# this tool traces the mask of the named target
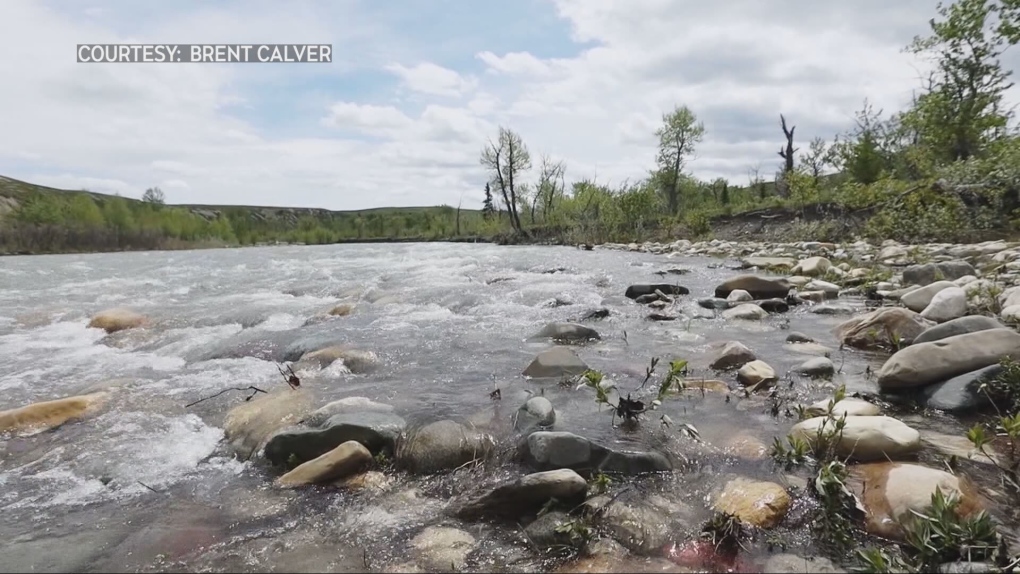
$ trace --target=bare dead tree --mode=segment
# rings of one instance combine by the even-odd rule
[[[507,208],[512,226],[517,233],[524,233],[521,223],[518,210],[519,200],[517,182],[521,174],[532,166],[529,152],[520,135],[507,128],[500,127],[496,143],[490,140],[481,155],[480,162],[490,173],[501,194],[503,202]]]
[[[785,118],[781,113],[781,125],[786,141],[785,149],[781,149],[778,153],[785,161],[784,172],[788,173],[793,171],[794,167],[794,154],[799,148],[794,149],[793,142],[796,125],[788,129]]]
[[[543,216],[547,218],[552,209],[556,199],[565,193],[565,165],[562,160],[554,162],[547,154],[543,154],[541,160],[540,175],[535,200],[541,203]]]

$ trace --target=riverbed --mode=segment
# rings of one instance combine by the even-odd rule
[[[316,405],[354,396],[389,405],[413,426],[446,419],[483,429],[502,444],[514,441],[513,414],[532,395],[548,397],[557,411],[555,430],[572,432],[616,449],[666,449],[684,461],[673,473],[618,481],[632,496],[668,507],[666,545],[693,538],[711,513],[711,496],[725,476],[746,476],[795,486],[806,479],[776,467],[767,457],[727,455],[736,437],[750,437],[767,446],[796,422],[789,402],[778,406],[761,396],[688,391],[646,414],[636,429],[619,428],[588,388],[527,379],[521,373],[551,342],[529,338],[551,321],[579,321],[593,310],[608,309],[608,317],[583,323],[599,331],[600,340],[572,347],[584,362],[605,374],[621,391],[650,400],[651,386],[640,387],[652,358],[659,358],[658,374],[675,358],[690,361],[686,379],[720,379],[737,390],[732,373],[714,373],[707,367],[721,342],[740,341],[780,374],[788,398],[810,403],[830,396],[840,383],[850,392],[875,393],[869,374],[889,356],[841,348],[831,330],[849,317],[811,313],[805,305],[755,321],[731,320],[696,304],[722,281],[739,274],[734,259],[659,255],[611,250],[432,243],[263,248],[12,257],[0,263],[0,410],[115,387],[112,401],[96,415],[46,432],[0,440],[0,571],[404,571],[422,560],[412,540],[431,525],[456,528],[473,538],[460,569],[471,571],[543,571],[571,557],[537,550],[515,523],[459,521],[442,513],[448,498],[488,482],[515,478],[527,472],[505,457],[492,465],[423,477],[392,470],[384,487],[368,491],[339,488],[279,489],[272,482],[279,473],[255,456],[244,461],[224,445],[224,416],[244,401],[247,391],[233,391],[191,404],[231,387],[289,391],[270,342],[312,336],[376,354],[379,367],[354,374],[340,363],[297,373]],[[813,503],[801,494],[773,536],[756,538],[746,550],[746,563],[759,570],[773,552],[816,556],[804,517]],[[691,291],[671,306],[677,321],[650,321],[648,308],[623,296],[629,284],[678,283]],[[790,373],[813,354],[793,351],[785,338],[796,331],[828,348],[839,372],[829,381],[815,381]],[[95,312],[127,307],[149,318],[149,326],[110,334],[87,326]],[[935,414],[902,418],[920,430],[960,436],[969,422]],[[677,426],[692,424],[711,450],[684,447]],[[350,315],[326,318],[325,313],[340,304],[351,304]],[[864,311],[864,298],[845,295],[839,303]],[[664,552],[652,548],[643,555],[659,558]]]

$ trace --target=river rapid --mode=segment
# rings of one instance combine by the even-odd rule
[[[377,354],[380,368],[356,375],[339,363],[298,373],[317,405],[352,396],[388,404],[412,425],[447,419],[482,427],[500,442],[513,440],[513,414],[530,395],[543,394],[557,408],[556,430],[573,432],[614,448],[645,449],[679,440],[678,423],[692,423],[715,454],[686,449],[690,464],[668,475],[621,480],[634,496],[661,501],[670,510],[666,542],[690,540],[710,515],[710,495],[725,477],[739,474],[792,485],[806,478],[778,469],[769,459],[719,455],[738,435],[769,445],[796,421],[759,396],[705,392],[668,400],[633,430],[617,428],[589,389],[525,379],[521,370],[552,343],[528,338],[551,321],[576,321],[595,308],[609,309],[608,318],[584,323],[600,332],[602,340],[573,348],[582,359],[626,391],[638,389],[652,358],[689,360],[691,378],[721,379],[737,389],[733,375],[711,373],[712,343],[739,340],[775,368],[799,400],[814,401],[831,396],[836,385],[846,383],[848,392],[875,392],[864,371],[880,367],[885,357],[839,348],[831,330],[847,317],[814,314],[801,307],[757,321],[727,320],[695,303],[738,272],[722,258],[678,257],[607,250],[430,243],[258,248],[191,251],[14,257],[0,260],[0,410],[115,387],[112,401],[96,415],[40,434],[0,438],[0,571],[407,571],[422,551],[410,541],[429,525],[458,527],[472,538],[462,569],[472,571],[538,571],[555,566],[564,556],[536,551],[516,523],[458,521],[442,513],[448,498],[487,482],[525,475],[513,461],[427,477],[389,471],[387,487],[369,492],[327,487],[282,490],[272,485],[278,473],[257,457],[242,461],[224,445],[224,415],[245,400],[241,390],[191,404],[232,386],[286,391],[277,363],[249,350],[310,335]],[[768,537],[757,537],[746,550],[748,568],[759,569],[781,539],[788,554],[816,555],[804,521],[812,501],[798,494],[786,520]],[[691,291],[678,302],[679,321],[648,321],[649,309],[623,296],[628,284],[680,283]],[[814,382],[785,374],[812,356],[790,351],[785,336],[796,330],[832,349],[831,359],[841,369],[832,382]],[[151,326],[110,334],[87,326],[93,313],[118,306],[149,316]],[[907,419],[915,428],[959,435],[966,425],[948,416]],[[351,315],[309,322],[342,302],[354,304]],[[863,307],[863,299],[843,298],[841,304]],[[685,268],[684,275],[658,275],[670,268]],[[671,428],[660,424],[660,412],[674,421]]]

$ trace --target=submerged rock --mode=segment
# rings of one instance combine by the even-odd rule
[[[755,481],[745,478],[735,478],[727,483],[714,502],[715,510],[733,515],[743,522],[759,528],[772,528],[779,524],[785,516],[791,505],[791,498],[783,487],[771,482]]]
[[[580,321],[590,321],[601,320],[609,317],[611,313],[609,309],[604,307],[589,311],[585,315],[580,318]]]
[[[352,348],[345,345],[336,345],[306,353],[302,356],[295,366],[300,369],[310,365],[314,365],[322,369],[337,361],[342,361],[344,365],[351,373],[360,374],[371,372],[380,366],[380,359],[375,353]]]
[[[295,424],[307,416],[311,410],[312,398],[306,389],[293,389],[289,388],[258,395],[251,400],[235,406],[227,413],[223,425],[226,440],[242,459],[246,459],[259,449],[280,429]],[[339,442],[303,460],[310,460],[340,444]]]
[[[768,312],[756,304],[750,303],[744,303],[723,311],[722,316],[727,319],[758,320],[764,319],[768,316]]]
[[[837,418],[842,417],[844,414],[849,417],[854,416],[876,416],[881,414],[881,409],[876,405],[870,402],[857,398],[847,397],[833,404],[832,409],[832,414]],[[812,404],[807,409],[807,413],[813,417],[825,415],[829,408],[830,399],[825,399]]]
[[[0,411],[0,434],[7,433],[16,433],[21,434],[39,432],[56,428],[68,422],[81,419],[93,414],[104,406],[110,398],[110,392],[96,392],[90,394],[70,397],[34,403],[10,410]]]
[[[440,526],[429,526],[411,540],[411,546],[414,551],[417,563],[427,571],[440,572],[460,571],[465,567],[467,558],[475,546],[475,539],[471,534],[459,529]]]
[[[656,452],[637,452],[617,451],[597,444],[584,437],[567,432],[539,431],[530,434],[519,443],[518,452],[526,464],[538,470],[571,469],[585,475],[600,471],[627,474],[667,471],[672,469],[672,465],[666,457]]]
[[[493,451],[495,445],[491,436],[468,428],[452,420],[443,420],[431,423],[401,436],[396,453],[396,463],[414,473],[425,474],[454,469],[487,456]]]
[[[523,376],[534,378],[553,378],[580,374],[588,370],[588,365],[571,349],[557,346],[538,354],[535,358],[523,372]]]
[[[88,324],[88,328],[97,328],[102,329],[108,333],[112,333],[123,330],[143,327],[149,324],[148,318],[143,315],[129,309],[123,308],[114,308],[102,311],[94,315]]]
[[[528,475],[516,480],[499,486],[479,496],[458,498],[451,502],[448,511],[451,515],[464,519],[474,519],[485,517],[517,518],[538,511],[545,503],[554,498],[565,504],[577,504],[584,500],[588,485],[584,478],[571,469],[558,469]]]
[[[835,366],[829,358],[825,357],[818,357],[807,360],[795,369],[798,374],[816,378],[821,378],[832,377],[835,373]]]

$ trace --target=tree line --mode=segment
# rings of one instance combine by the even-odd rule
[[[169,248],[208,245],[251,245],[278,242],[316,244],[379,239],[437,239],[469,236],[584,243],[706,236],[716,218],[771,208],[804,214],[809,206],[839,214],[866,214],[860,232],[869,238],[913,241],[966,240],[986,230],[1016,230],[1020,171],[1020,144],[1013,113],[1004,100],[1013,72],[1002,67],[1002,55],[1020,40],[1020,0],[962,0],[938,7],[927,36],[915,38],[905,49],[932,64],[911,105],[892,114],[876,109],[865,99],[851,128],[829,140],[814,136],[803,150],[789,111],[777,114],[777,165],[774,174],[764,174],[761,164],[748,168],[747,181],[698,180],[687,165],[710,131],[691,108],[681,104],[662,114],[653,168],[641,179],[610,185],[590,178],[567,182],[567,163],[542,153],[535,160],[521,134],[503,125],[481,151],[479,161],[486,175],[482,211],[453,208],[393,208],[353,212],[333,212],[312,209],[206,208],[167,205],[159,188],[146,189],[141,201],[97,194],[23,190],[7,214],[0,202],[0,252],[47,252]],[[846,239],[846,229],[833,218],[808,229],[813,239]]]
[[[1012,71],[1002,68],[1001,55],[1020,40],[1020,0],[959,0],[953,4],[939,6],[928,36],[915,38],[905,50],[930,61],[931,70],[913,101],[905,110],[888,114],[876,109],[865,99],[852,128],[830,140],[815,136],[802,152],[796,140],[796,128],[784,113],[778,114],[779,165],[770,182],[764,178],[760,164],[749,169],[747,181],[736,184],[723,179],[700,181],[688,171],[688,162],[708,132],[693,110],[682,104],[663,114],[654,169],[638,181],[611,186],[587,179],[564,186],[565,165],[543,156],[537,174],[523,136],[506,126],[481,151],[480,163],[488,175],[485,191],[485,217],[503,219],[514,234],[524,236],[554,228],[578,241],[639,240],[655,235],[702,235],[710,231],[710,221],[718,216],[769,208],[803,209],[809,205],[826,205],[843,213],[868,212],[862,233],[873,238],[893,237],[908,240],[964,239],[990,229],[1013,229],[1020,185],[1020,146],[1013,114],[1004,101]],[[829,232],[839,234],[839,227],[831,226]]]

